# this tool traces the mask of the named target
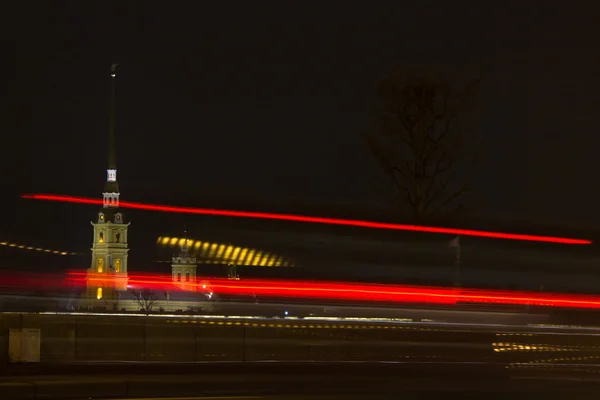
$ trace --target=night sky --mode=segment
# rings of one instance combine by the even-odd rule
[[[22,14],[21,27],[15,33],[17,58],[13,100],[17,106],[16,147],[3,149],[6,230],[17,229],[27,217],[27,202],[17,201],[19,193],[42,192],[100,197],[105,178],[110,78],[108,70],[113,59],[120,63],[117,86],[118,178],[123,200],[204,206],[224,205],[268,210],[279,204],[351,205],[378,208],[381,201],[373,186],[382,176],[359,136],[369,127],[369,111],[375,99],[375,84],[392,69],[413,70],[425,65],[482,79],[476,106],[477,131],[486,142],[467,212],[591,224],[600,217],[596,176],[598,153],[597,110],[600,98],[598,9],[588,2],[505,1],[442,2],[373,2],[341,1],[313,2],[279,1],[125,2],[40,2]],[[84,230],[90,228],[85,220],[78,222]]]

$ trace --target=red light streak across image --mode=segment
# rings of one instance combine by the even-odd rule
[[[186,289],[196,292],[214,293],[219,296],[233,295],[265,298],[270,297],[298,299],[396,303],[431,304],[451,306],[460,303],[478,303],[588,309],[600,309],[600,296],[473,289],[463,288],[448,288],[400,285],[368,284],[341,282],[313,282],[282,280],[261,280],[257,279],[235,280],[220,278],[201,278],[197,283],[185,283]],[[66,277],[60,274],[20,273],[13,272],[0,274],[0,287],[14,291],[28,293],[34,288],[37,292],[41,288],[49,292],[75,289],[80,290],[86,287],[111,287],[115,282],[124,279],[104,274],[96,274],[76,271],[68,273]],[[157,293],[181,291],[186,291],[173,283],[172,276],[130,274],[126,282],[130,289],[148,289]]]
[[[278,220],[309,223],[349,226],[377,229],[397,230],[467,236],[514,240],[566,244],[591,244],[592,240],[570,238],[495,232],[478,230],[423,226],[358,220],[353,220],[286,214],[280,214],[261,212],[253,212],[229,210],[156,205],[130,202],[120,202],[120,207],[125,208],[164,212],[246,218]],[[80,197],[59,195],[37,194],[21,196],[28,199],[85,204],[102,205],[103,200]]]
[[[600,309],[600,296],[558,294],[554,293],[514,292],[494,290],[424,287],[397,285],[369,284],[334,282],[322,282],[318,283],[298,281],[274,280],[232,280],[220,278],[205,278],[198,283],[185,285],[197,291],[213,292],[222,295],[237,295],[315,299],[404,303],[424,303],[446,305],[461,303],[484,303],[577,308]],[[174,290],[182,291],[173,284],[171,276],[147,275],[129,275],[128,285],[133,288],[165,291]],[[82,284],[89,283],[106,284],[110,278],[103,274],[91,275],[81,272],[72,272],[67,279]]]

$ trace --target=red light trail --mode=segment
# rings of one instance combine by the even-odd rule
[[[181,282],[189,291],[211,293],[222,296],[228,295],[308,299],[373,302],[450,305],[488,303],[486,304],[534,306],[589,309],[600,309],[600,296],[492,290],[483,290],[462,288],[423,287],[403,285],[367,284],[340,282],[322,282],[318,283],[302,281],[249,279],[245,280],[233,280],[221,278],[200,278],[197,283]],[[56,290],[101,286],[108,287],[123,279],[108,275],[83,272],[70,272],[66,277],[54,274],[28,273],[11,273],[0,273],[0,286],[4,290],[28,293],[33,289],[37,291],[43,288],[51,293]],[[147,289],[158,292],[186,291],[173,282],[171,275],[141,275],[135,274],[125,278],[129,287],[135,289]]]
[[[285,214],[213,209],[157,205],[129,202],[121,202],[119,207],[152,211],[233,217],[277,220],[358,227],[432,233],[490,238],[525,241],[567,244],[591,244],[592,240],[520,234],[493,232],[478,230],[446,228],[366,221],[362,220],[353,220]],[[21,196],[26,199],[66,202],[71,203],[103,205],[103,200],[80,197],[59,195],[34,194]]]
[[[191,283],[184,284],[195,291],[213,292],[222,295],[236,295],[295,298],[404,303],[416,303],[450,305],[461,303],[482,303],[574,308],[600,309],[600,296],[578,295],[568,295],[552,293],[516,292],[489,290],[425,287],[397,285],[369,284],[334,282],[324,282],[318,283],[298,281],[272,280],[232,280],[220,278],[206,278],[195,284]],[[172,276],[130,275],[128,283],[131,287],[146,288],[153,290],[173,290],[182,291],[172,281]],[[107,283],[110,279],[102,274],[88,274],[81,272],[71,272],[68,280],[82,283],[89,282]]]

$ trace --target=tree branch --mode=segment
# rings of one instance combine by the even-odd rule
[[[401,81],[386,80],[378,88],[381,110],[379,117],[380,123],[378,134],[368,136],[369,147],[396,191],[403,194],[404,201],[413,211],[413,215],[420,217],[433,214],[448,206],[461,196],[466,188],[466,184],[460,182],[461,163],[469,157],[469,149],[458,126],[458,118],[473,91],[476,81],[472,81],[461,91],[455,92],[449,84],[429,81],[425,79],[414,78]],[[461,185],[457,191],[451,191],[457,184]]]

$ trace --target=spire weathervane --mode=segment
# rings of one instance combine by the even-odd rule
[[[184,236],[183,241],[181,245],[181,250],[182,254],[187,254],[188,250],[188,245],[189,241],[187,231],[187,225],[184,221]]]
[[[116,76],[116,68],[119,64],[115,62],[111,66],[111,77],[115,78]]]
[[[108,170],[115,170],[115,175],[112,181],[116,181],[116,154],[115,131],[115,105],[116,99],[115,86],[116,68],[119,64],[114,62],[111,66],[112,88],[110,108],[109,123],[109,143],[108,166]],[[110,173],[108,181],[112,180],[111,179]]]
[[[116,98],[115,87],[116,69],[119,63],[113,62],[110,69],[111,75],[111,98],[109,110],[109,129],[107,178],[103,194],[104,198],[104,207],[118,207],[119,203],[119,191],[117,181],[116,150],[115,125],[115,108]]]

